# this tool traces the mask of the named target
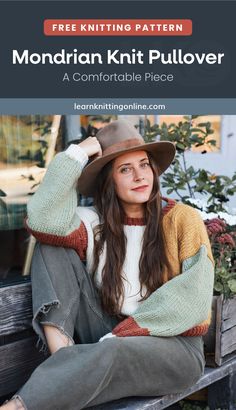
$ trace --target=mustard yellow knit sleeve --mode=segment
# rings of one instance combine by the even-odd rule
[[[202,245],[206,245],[208,256],[214,264],[214,262],[211,247],[207,232],[202,218],[197,210],[187,205],[183,204],[177,204],[175,207],[175,218],[174,216],[175,229],[177,233],[178,247],[179,259],[181,263],[185,260],[195,255],[199,250]]]

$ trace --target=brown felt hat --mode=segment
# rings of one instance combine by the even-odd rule
[[[150,143],[146,143],[135,127],[128,120],[117,120],[110,123],[97,132],[96,136],[102,148],[102,156],[96,158],[90,161],[83,170],[83,171],[78,181],[78,186],[79,192],[85,196],[93,196],[96,185],[96,179],[99,173],[106,164],[118,156],[128,152],[132,152],[142,150],[144,150],[151,153],[153,158],[156,162],[160,175],[169,167],[175,155],[175,146],[172,142],[164,141],[159,141]]]

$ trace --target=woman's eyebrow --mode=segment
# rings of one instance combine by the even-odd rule
[[[120,164],[117,168],[117,169],[121,167],[121,166],[125,166],[132,165],[132,163],[124,163]],[[148,157],[146,157],[144,158],[139,160],[139,162],[141,162],[145,160],[148,160]]]
[[[124,163],[120,164],[117,168],[118,169],[123,166],[127,166],[132,164],[130,163]]]

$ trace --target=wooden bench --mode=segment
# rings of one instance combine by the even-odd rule
[[[45,354],[39,352],[36,346],[37,337],[31,327],[32,311],[31,286],[30,277],[23,277],[21,282],[6,286],[0,288],[0,397],[13,393],[19,389],[26,381],[34,369],[46,358]],[[180,394],[170,395],[159,397],[135,397],[123,399],[91,408],[95,410],[109,410],[142,409],[159,410],[167,408],[178,401],[203,388],[208,386],[208,405],[211,410],[222,409],[232,410],[236,408],[236,357],[219,367],[215,368],[206,368],[205,373],[199,381],[193,386]]]
[[[204,374],[201,378],[195,385],[179,394],[173,394],[160,397],[135,397],[122,399],[99,406],[91,407],[88,409],[99,410],[138,410],[136,409],[160,410],[165,409],[181,400],[205,387],[209,386],[208,389],[208,405],[211,410],[221,409],[222,410],[236,410],[236,378],[233,373],[236,372],[236,358],[218,368],[206,368]]]

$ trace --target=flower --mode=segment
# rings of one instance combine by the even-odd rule
[[[236,292],[236,237],[235,226],[231,226],[227,224],[225,220],[218,217],[219,218],[207,219],[205,222],[212,248],[213,256],[215,260],[215,278],[214,289],[217,294],[223,294],[225,298],[232,297]]]
[[[217,178],[217,175],[215,174],[213,174],[209,176],[209,180],[212,182],[215,182]]]
[[[225,298],[230,298],[236,294],[236,215],[230,215],[227,208],[225,212],[207,212],[208,203],[203,199],[198,199],[188,198],[186,203],[196,208],[204,221],[210,241],[212,249],[213,257],[215,261],[215,273],[214,290],[216,294],[223,294]]]
[[[220,235],[220,236],[216,238],[216,242],[223,244],[229,245],[230,247],[234,248],[235,246],[235,242],[232,236],[233,235],[231,235],[227,233],[226,233],[222,235]]]
[[[226,226],[226,222],[223,220],[219,218],[214,218],[212,219],[208,219],[205,221],[205,225],[206,225],[209,236],[212,234],[216,235],[225,231]]]

